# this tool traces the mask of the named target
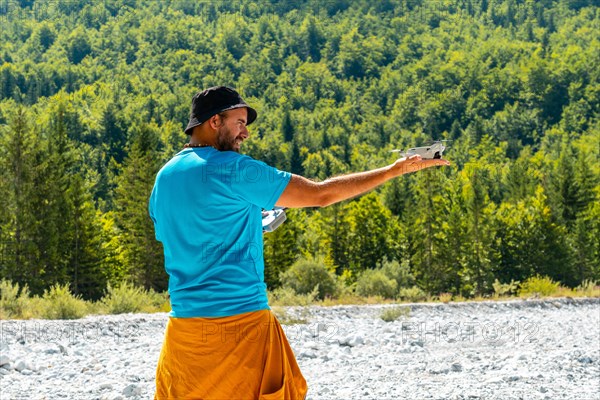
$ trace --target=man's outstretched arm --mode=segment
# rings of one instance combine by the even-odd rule
[[[298,175],[292,175],[291,180],[277,202],[277,206],[294,208],[309,207],[324,207],[365,193],[394,178],[404,174],[435,166],[450,165],[447,160],[439,159],[432,159],[422,160],[420,156],[416,155],[406,158],[402,158],[388,166],[368,171],[339,176],[320,182],[315,182]]]

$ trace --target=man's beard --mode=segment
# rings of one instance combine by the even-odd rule
[[[218,129],[216,140],[217,149],[221,151],[234,151],[239,153],[239,146],[236,150],[235,145],[238,137],[232,137],[231,132],[227,127],[223,126]]]

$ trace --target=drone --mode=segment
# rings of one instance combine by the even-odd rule
[[[407,157],[415,155],[420,155],[422,159],[442,159],[442,154],[446,147],[443,143],[451,140],[436,140],[430,146],[417,147],[411,148],[405,151],[397,149],[392,150],[392,152],[399,152],[402,156]]]

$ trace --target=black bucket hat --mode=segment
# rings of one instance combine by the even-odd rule
[[[185,132],[187,135],[191,135],[194,127],[199,125],[218,113],[229,110],[245,107],[248,111],[247,122],[248,126],[256,119],[257,115],[256,110],[250,107],[242,98],[237,91],[231,88],[223,86],[215,86],[197,93],[193,96],[189,122]]]

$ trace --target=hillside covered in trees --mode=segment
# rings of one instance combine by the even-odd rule
[[[493,282],[521,281],[542,274],[571,287],[600,277],[600,11],[594,0],[450,0],[398,1],[335,0],[230,2],[226,1],[60,0],[0,0],[0,277],[26,285],[36,294],[56,283],[69,283],[73,292],[93,300],[100,297],[108,284],[127,280],[162,292],[167,286],[162,253],[147,212],[147,202],[158,168],[183,147],[191,97],[199,89],[222,84],[237,88],[259,114],[241,151],[279,168],[315,179],[387,165],[397,156],[389,150],[426,144],[435,139],[452,139],[445,155],[453,167],[424,171],[394,180],[372,194],[323,209],[289,210],[286,224],[265,237],[266,281],[272,289],[280,284],[280,275],[298,260],[316,258],[351,283],[363,272],[394,261],[407,268],[419,287],[432,294],[445,292],[469,296],[490,293]]]

